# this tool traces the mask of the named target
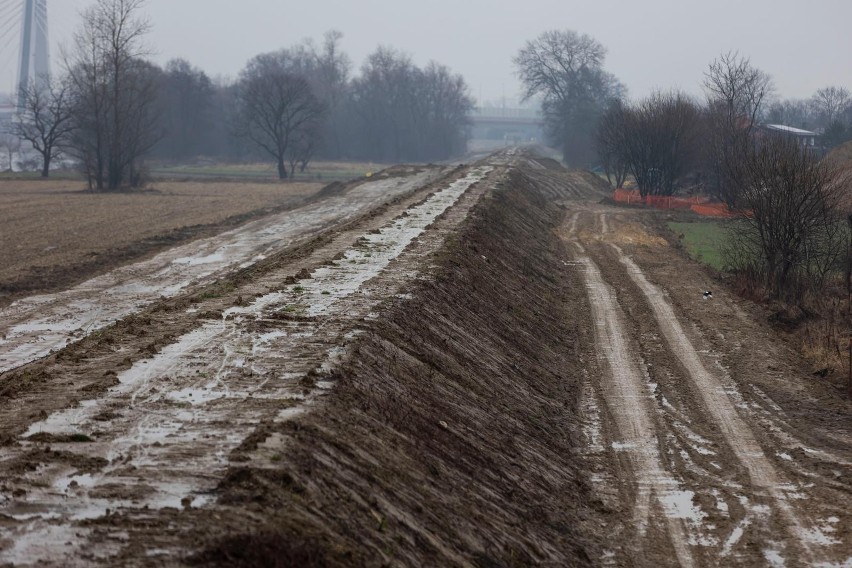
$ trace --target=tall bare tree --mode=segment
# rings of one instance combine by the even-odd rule
[[[397,162],[404,160],[441,160],[462,154],[465,149],[468,137],[469,113],[473,106],[467,85],[462,77],[453,73],[443,65],[431,63],[424,68],[417,67],[407,55],[386,47],[381,47],[370,55],[361,70],[361,76],[352,81],[348,106],[352,117],[351,142],[353,155],[363,158]]]
[[[285,49],[279,52],[260,55],[251,60],[241,74],[238,98],[239,110],[236,133],[245,138],[275,159],[279,178],[283,180],[288,177],[287,160],[289,150],[297,135],[307,135],[306,128],[313,135],[317,134],[316,123],[325,111],[324,106],[314,93],[308,80],[294,70],[290,55]]]
[[[158,80],[160,116],[163,130],[163,138],[159,140],[152,153],[158,157],[169,159],[184,159],[196,156],[213,154],[215,145],[215,119],[213,109],[215,91],[212,82],[204,72],[182,59],[174,59],[167,63]]]
[[[73,108],[74,121],[77,128],[72,139],[72,147],[83,165],[92,187],[113,190],[125,185],[136,186],[140,184],[140,162],[154,145],[161,134],[155,115],[157,94],[155,68],[143,58],[148,54],[143,41],[150,28],[150,23],[139,15],[146,0],[98,0],[96,4],[84,11],[82,28],[75,34],[71,52],[65,54],[65,64],[73,87],[75,104]]]
[[[13,123],[12,130],[17,137],[28,142],[42,157],[41,177],[48,178],[52,161],[59,156],[62,145],[69,142],[69,138],[75,129],[72,113],[71,86],[67,80],[56,80],[49,77],[44,77],[31,82],[27,85],[21,86],[20,100],[24,103],[23,111],[18,120]]]
[[[770,136],[750,148],[738,161],[733,179],[738,186],[739,202],[743,215],[734,238],[734,247],[741,252],[740,258],[750,259],[752,272],[763,277],[766,287],[774,297],[790,300],[799,300],[804,292],[817,290],[831,271],[839,271],[846,248],[845,220],[839,210],[840,200],[852,190],[849,174],[805,149],[793,138],[782,136]]]
[[[830,86],[818,90],[811,99],[811,103],[822,122],[822,126],[827,127],[840,120],[852,105],[852,96],[847,88],[834,86]]]
[[[528,41],[513,60],[524,87],[526,100],[538,95],[542,97],[547,129],[551,140],[562,148],[565,163],[584,164],[590,161],[594,152],[594,140],[598,120],[611,100],[622,97],[625,89],[612,75],[603,70],[603,66],[606,50],[598,41],[587,35],[568,30],[561,31],[553,30],[544,33],[534,40]]]
[[[708,97],[709,119],[709,159],[710,189],[730,205],[735,205],[738,197],[732,190],[737,186],[730,180],[739,159],[752,143],[752,135],[764,106],[774,89],[771,77],[751,64],[750,60],[736,52],[727,52],[711,62],[705,74],[704,87]]]
[[[626,153],[627,145],[626,135],[627,135],[626,127],[628,119],[627,110],[623,101],[615,100],[607,109],[602,116],[598,126],[596,145],[599,160],[604,170],[608,180],[615,188],[619,189],[623,187],[629,173],[630,168]]]

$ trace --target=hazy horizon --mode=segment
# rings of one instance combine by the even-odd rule
[[[379,45],[391,46],[411,55],[419,65],[434,59],[466,77],[473,97],[491,102],[517,98],[520,90],[511,59],[526,41],[549,29],[571,29],[593,36],[609,49],[606,68],[626,84],[632,97],[641,97],[656,89],[679,88],[698,95],[703,72],[709,62],[723,51],[737,50],[773,77],[779,97],[804,99],[828,84],[852,87],[849,57],[852,45],[847,23],[852,20],[852,3],[845,0],[817,0],[807,5],[789,0],[756,0],[748,3],[720,0],[712,4],[671,0],[650,0],[640,3],[537,0],[495,8],[493,2],[470,0],[464,3],[436,0],[427,3],[381,0],[325,0],[288,6],[263,0],[243,0],[240,4],[223,0],[148,0],[145,11],[154,28],[147,41],[153,50],[152,59],[159,64],[180,56],[214,77],[236,77],[248,59],[257,54],[287,47],[307,37],[318,39],[330,28],[343,32],[342,48],[351,56],[356,73],[365,57]],[[48,3],[53,62],[58,60],[59,45],[67,41],[79,23],[78,12],[90,3],[85,0],[54,0]],[[0,58],[0,91],[13,91],[17,75],[17,42],[12,41]]]

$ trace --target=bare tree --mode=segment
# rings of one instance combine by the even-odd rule
[[[342,114],[344,101],[347,93],[351,63],[349,57],[341,50],[340,45],[343,35],[340,31],[330,30],[325,34],[321,50],[316,53],[318,82],[320,83],[320,98],[328,109],[327,121],[323,127],[321,138],[325,141],[325,150],[334,157],[340,157],[342,150],[342,129],[343,119]]]
[[[18,154],[21,148],[21,140],[12,133],[0,131],[0,150],[2,150],[5,164],[3,168],[0,171],[13,171],[14,158],[15,154]]]
[[[441,160],[460,155],[465,150],[468,137],[469,113],[473,105],[465,80],[441,64],[431,63],[424,68],[416,67],[408,56],[390,48],[381,47],[370,55],[361,70],[361,76],[352,81],[346,108],[350,117],[350,142],[353,155],[363,158],[397,162],[404,160]]]
[[[136,186],[140,184],[140,162],[160,137],[155,105],[157,96],[155,68],[144,59],[147,53],[142,41],[151,28],[149,22],[138,15],[146,0],[98,0],[96,4],[83,12],[83,26],[75,35],[71,52],[65,55],[65,62],[73,89],[74,100],[73,113],[76,129],[71,145],[83,165],[92,187],[113,190],[125,185]]]
[[[169,159],[182,159],[202,155],[210,155],[214,153],[216,138],[213,134],[215,130],[214,102],[215,90],[211,81],[204,72],[182,59],[175,59],[168,62],[158,80],[159,104],[163,136],[158,142],[153,152],[156,156]]]
[[[307,79],[294,73],[288,52],[284,50],[279,52],[261,55],[251,60],[241,75],[239,94],[239,112],[236,132],[275,159],[280,180],[288,178],[287,158],[290,147],[299,132],[308,135],[305,129],[314,126],[326,110],[313,91]],[[316,128],[310,128],[310,134],[316,134]]]
[[[816,113],[822,121],[822,126],[827,127],[840,120],[842,117],[852,105],[852,97],[847,89],[843,87],[830,86],[818,90],[811,99],[811,103]]]
[[[700,161],[702,128],[703,124],[701,109],[683,93],[655,93],[637,104],[629,106],[616,105],[606,114],[602,125],[607,129],[600,134],[605,140],[605,152],[609,153],[608,160],[627,168],[633,174],[642,195],[672,195],[683,184],[686,177],[695,171]]]
[[[818,291],[831,271],[840,269],[846,243],[845,220],[839,210],[840,199],[852,189],[849,175],[802,148],[796,140],[781,136],[770,136],[754,146],[738,161],[735,176],[742,215],[735,237],[734,249],[749,252],[740,256],[753,263],[751,270],[762,277],[765,285],[773,297],[789,300],[799,300],[806,291]]]
[[[294,132],[287,150],[287,158],[290,168],[290,178],[294,177],[297,166],[300,173],[304,173],[315,154],[321,138],[321,131],[323,124],[320,116],[316,116],[316,120],[310,121],[304,124]]]
[[[58,81],[45,77],[32,82],[28,85],[22,86],[20,99],[24,104],[23,112],[17,121],[13,123],[13,132],[17,137],[30,143],[34,150],[40,154],[42,159],[41,176],[45,178],[49,177],[51,163],[60,153],[61,145],[67,142],[75,127],[72,117],[71,91],[70,82],[63,80]]]
[[[613,76],[603,70],[606,49],[596,40],[587,35],[568,30],[562,31],[543,32],[537,39],[527,42],[513,61],[524,86],[526,100],[535,96],[543,97],[543,109],[550,138],[562,148],[564,162],[578,164],[589,162],[593,152],[597,121],[611,100],[622,97],[625,89]]]
[[[711,179],[711,190],[730,205],[735,205],[738,197],[732,190],[735,186],[730,179],[738,161],[752,142],[752,135],[764,106],[773,91],[772,79],[765,73],[751,64],[750,60],[735,52],[728,52],[713,61],[705,74],[704,85],[708,98],[709,118],[709,171]]]
[[[599,123],[596,144],[599,159],[609,182],[618,189],[624,186],[630,169],[626,154],[626,138],[627,110],[622,100],[615,100],[604,113]]]

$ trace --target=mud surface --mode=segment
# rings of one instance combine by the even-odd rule
[[[702,298],[713,279],[658,238],[640,214],[591,205],[570,215],[560,234],[573,245],[572,263],[584,275],[597,331],[596,354],[604,368],[586,383],[583,401],[587,462],[597,489],[614,513],[609,525],[614,537],[601,561],[604,565],[759,566],[844,566],[852,556],[849,509],[852,462],[849,402],[810,378],[799,357],[785,348],[768,326],[759,324],[759,311],[714,287],[712,300]]]
[[[301,183],[288,184],[159,182],[145,190],[96,194],[83,190],[79,183],[57,180],[0,181],[0,298],[0,307],[4,307],[16,299],[28,295],[62,290],[123,264],[136,261],[166,249],[195,239],[213,236],[255,219],[296,207],[321,189],[321,184]]]
[[[249,266],[323,229],[373,209],[386,200],[403,195],[424,185],[440,173],[434,169],[399,177],[394,177],[358,184],[349,191],[323,195],[304,206],[243,225],[234,230],[167,250],[148,260],[121,267],[59,293],[27,297],[0,310],[0,373],[42,357],[149,305],[158,299],[172,297],[187,290],[208,284],[229,271]]]
[[[712,285],[713,277],[667,244],[645,212],[601,206],[602,182],[590,174],[563,170],[556,163],[509,150],[470,167],[407,176],[392,200],[371,200],[367,187],[358,212],[319,214],[317,222],[266,225],[279,239],[264,259],[248,244],[242,257],[161,300],[170,272],[148,270],[156,292],[139,303],[120,300],[101,328],[63,338],[55,353],[0,375],[0,564],[59,566],[848,566],[852,560],[852,408],[833,384],[815,381],[802,361],[764,323],[767,314]],[[15,323],[36,329],[43,313],[60,323],[92,311],[58,297]],[[353,197],[358,189],[334,186],[315,205]],[[212,245],[189,258],[207,258],[218,250]],[[713,286],[713,300],[704,300],[702,291]]]

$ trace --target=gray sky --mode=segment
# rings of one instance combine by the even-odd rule
[[[307,36],[318,38],[329,28],[344,32],[343,46],[357,67],[378,44],[393,46],[411,54],[416,62],[440,61],[466,77],[474,96],[494,101],[517,96],[519,89],[510,60],[525,41],[548,29],[566,28],[588,33],[609,48],[606,67],[628,86],[631,96],[642,96],[657,88],[678,87],[697,94],[705,65],[722,51],[738,50],[773,76],[781,97],[808,97],[818,88],[835,83],[852,89],[852,0],[427,0],[148,0],[146,12],[155,27],[149,39],[159,63],[181,56],[213,75],[236,76],[246,61],[257,53],[288,46]],[[76,26],[76,16],[87,0],[49,0],[51,33],[55,44],[67,39]],[[8,91],[15,81],[17,65],[8,61],[16,56],[6,49],[0,55],[0,89]]]

